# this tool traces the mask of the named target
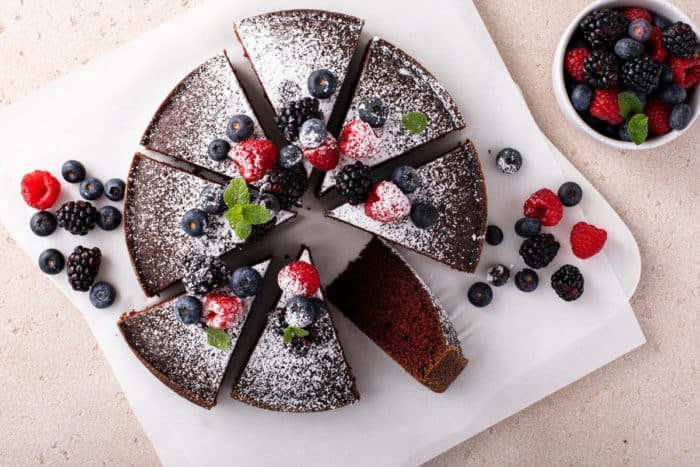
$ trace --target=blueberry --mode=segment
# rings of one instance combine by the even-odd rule
[[[535,290],[538,286],[539,279],[537,273],[533,270],[528,268],[524,268],[515,275],[515,283],[518,289],[524,292],[531,292]]]
[[[376,97],[371,97],[362,100],[358,107],[358,113],[361,120],[367,123],[374,128],[382,127],[385,123],[387,119],[389,110],[382,100]]]
[[[278,159],[278,163],[281,167],[289,169],[301,163],[303,159],[303,154],[302,149],[295,145],[287,145],[282,148],[279,153]]]
[[[582,111],[587,110],[589,106],[593,95],[592,89],[588,86],[584,84],[577,84],[573,89],[570,96],[570,99],[574,108],[578,111]]]
[[[301,126],[299,130],[299,135],[298,139],[303,148],[317,148],[325,141],[327,134],[326,125],[322,120],[313,118],[305,121]]]
[[[569,207],[577,205],[581,201],[583,194],[581,187],[577,183],[569,181],[561,185],[557,193],[559,198],[563,205]]]
[[[254,203],[262,206],[266,208],[270,213],[273,218],[278,215],[281,209],[281,205],[277,197],[272,194],[268,193],[260,193],[255,199]]]
[[[498,226],[494,225],[488,225],[486,232],[486,236],[485,239],[488,244],[493,245],[498,245],[502,242],[504,237],[503,232]]]
[[[670,117],[669,124],[672,129],[677,130],[682,130],[686,128],[690,122],[692,118],[692,109],[689,104],[681,103],[674,106]]]
[[[661,64],[662,70],[662,72],[660,78],[661,83],[672,83],[673,81],[673,72],[671,68],[667,65],[665,64]]]
[[[541,229],[541,222],[536,218],[525,217],[518,220],[515,225],[515,230],[516,234],[524,238],[531,237],[540,233]]]
[[[226,130],[227,135],[233,142],[238,143],[252,136],[254,129],[254,122],[250,117],[244,114],[237,114],[230,118]]]
[[[505,285],[508,281],[510,277],[510,272],[509,268],[502,264],[498,264],[490,267],[487,271],[487,281],[493,285],[499,287]]]
[[[632,141],[627,129],[625,125],[620,125],[618,131],[618,135],[619,139],[623,141],[630,142]]]
[[[82,197],[87,200],[96,200],[103,194],[104,188],[102,183],[99,179],[92,177],[88,177],[82,181],[79,187],[79,192]]]
[[[259,293],[263,285],[263,280],[259,272],[253,268],[248,266],[236,268],[232,274],[230,282],[230,287],[236,296],[244,298],[256,295]]]
[[[653,17],[653,21],[654,25],[663,31],[671,25],[672,25],[672,22],[663,16],[658,15],[654,15]]]
[[[629,37],[637,41],[641,42],[645,42],[649,40],[652,32],[652,27],[646,19],[640,18],[631,22],[628,28],[628,33]]]
[[[472,285],[469,289],[467,294],[469,302],[473,305],[477,307],[484,307],[490,304],[493,298],[493,293],[491,287],[487,283],[481,282],[477,282]]]
[[[220,214],[227,210],[227,206],[224,201],[224,189],[222,186],[214,184],[207,184],[201,191],[198,200],[198,206],[205,212],[209,214]]]
[[[44,237],[52,234],[57,229],[57,219],[53,213],[46,211],[39,211],[32,216],[30,220],[30,227],[33,233],[40,237]]]
[[[404,193],[412,193],[417,190],[420,185],[420,176],[414,168],[410,166],[400,166],[393,171],[392,178],[392,182],[398,186]]]
[[[335,91],[337,86],[337,78],[332,72],[326,69],[320,69],[312,72],[308,78],[307,84],[310,95],[319,99],[325,99],[331,97]]]
[[[121,212],[116,208],[112,206],[103,206],[99,211],[96,223],[102,230],[109,231],[116,229],[121,224],[122,218]]]
[[[116,296],[116,292],[113,286],[107,282],[101,281],[94,284],[91,289],[89,295],[90,301],[95,308],[102,309],[107,308],[113,304]]]
[[[503,174],[513,174],[519,171],[522,165],[523,160],[519,151],[512,148],[504,148],[499,151],[496,160],[498,167]]]
[[[207,215],[203,210],[195,208],[186,212],[181,219],[181,228],[189,235],[195,237],[199,237],[205,234],[208,222]]]
[[[84,180],[86,175],[86,171],[82,163],[75,160],[67,160],[62,166],[61,172],[63,177],[67,182],[72,183],[78,183]]]
[[[627,60],[639,57],[644,53],[644,48],[643,44],[633,39],[627,38],[622,38],[616,42],[614,47],[614,51],[616,55],[624,60]]]
[[[310,298],[314,306],[315,314],[315,321],[322,318],[328,314],[328,309],[327,305],[325,301],[321,299],[316,297]]]
[[[47,274],[52,275],[58,274],[63,270],[65,263],[65,259],[62,253],[55,249],[47,249],[40,254],[38,262],[41,271]]]
[[[410,217],[415,226],[422,229],[429,228],[437,222],[439,215],[437,208],[431,202],[417,200],[412,203],[410,213]]]
[[[105,195],[109,200],[114,201],[120,201],[124,198],[125,190],[125,183],[121,179],[113,178],[106,181],[104,185],[104,191]]]
[[[643,107],[646,106],[647,102],[647,95],[641,92],[634,90],[628,89],[625,91],[634,94],[640,101]]]
[[[308,298],[303,296],[294,296],[287,301],[285,308],[285,320],[289,326],[300,328],[304,328],[312,324],[316,318],[316,309],[313,302]]]
[[[186,295],[177,299],[174,305],[174,312],[177,319],[182,323],[186,325],[196,324],[200,321],[202,314],[202,302],[194,296]]]
[[[663,87],[658,93],[658,96],[661,101],[670,104],[679,104],[685,101],[687,95],[686,91],[683,87],[676,83],[672,83]]]
[[[212,160],[217,161],[222,161],[226,159],[230,148],[230,144],[226,140],[220,139],[215,139],[208,145],[208,155]]]

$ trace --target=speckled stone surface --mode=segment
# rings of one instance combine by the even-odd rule
[[[550,61],[559,35],[588,0],[513,2],[509,0],[474,0],[505,61],[544,132],[602,192],[633,230],[641,249],[644,266],[641,283],[631,302],[649,343],[429,462],[430,467],[473,465],[700,465],[698,406],[700,402],[700,357],[698,313],[700,306],[700,249],[698,245],[700,190],[697,179],[699,169],[700,123],[670,145],[655,151],[632,153],[610,149],[587,138],[566,122],[554,101],[550,81]],[[18,248],[4,228],[0,227],[0,368],[3,389],[0,393],[0,465],[64,464],[157,466],[158,460],[81,315]],[[201,1],[189,0],[126,0],[115,2],[60,0],[7,0],[0,2],[0,105],[7,105],[120,44],[135,37]],[[675,4],[700,23],[700,4],[695,0],[674,0]]]

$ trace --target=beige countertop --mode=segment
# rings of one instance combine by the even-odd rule
[[[510,70],[523,92],[538,123],[547,135],[602,192],[628,224],[638,240],[643,260],[643,274],[632,304],[649,343],[431,461],[430,466],[485,465],[700,465],[700,330],[698,314],[700,307],[700,168],[700,123],[664,149],[646,152],[627,152],[610,149],[585,137],[565,121],[554,100],[550,82],[550,62],[558,37],[587,0],[554,0],[548,1],[474,0]],[[0,382],[0,465],[56,464],[115,465],[154,465],[159,461],[80,313],[47,280],[0,225]],[[0,4],[0,105],[4,106],[196,4],[201,0],[3,0]],[[695,0],[675,1],[691,18],[700,23],[700,4]]]

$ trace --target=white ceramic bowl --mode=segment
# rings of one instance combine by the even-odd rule
[[[567,28],[560,40],[555,52],[552,69],[553,88],[556,99],[563,113],[570,122],[592,138],[610,146],[627,150],[645,150],[659,147],[675,139],[693,125],[700,115],[700,82],[694,86],[687,101],[693,109],[693,115],[689,124],[684,130],[678,131],[673,130],[662,136],[652,136],[645,142],[640,145],[610,138],[598,132],[587,124],[579,115],[571,104],[566,88],[564,78],[564,57],[569,43],[579,24],[583,18],[593,10],[606,7],[614,9],[632,6],[642,7],[653,13],[660,14],[673,22],[682,21],[692,26],[695,31],[699,31],[697,27],[684,13],[671,3],[663,0],[597,0],[580,12]]]

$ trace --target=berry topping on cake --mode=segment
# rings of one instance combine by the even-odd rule
[[[55,215],[47,211],[39,211],[32,216],[30,220],[30,228],[35,235],[42,237],[50,235],[56,230],[57,222]]]
[[[70,183],[78,183],[84,180],[86,173],[85,167],[79,161],[73,160],[67,160],[62,166],[61,172],[64,179],[65,180]]]
[[[319,110],[319,102],[317,98],[306,97],[306,98],[288,103],[287,106],[280,110],[276,118],[276,123],[277,127],[282,133],[285,138],[290,142],[295,142],[298,137],[298,133],[299,129],[304,122],[310,119],[323,119],[323,115]]]
[[[236,268],[231,276],[230,287],[236,296],[243,298],[257,295],[263,287],[263,280],[261,274],[255,269],[248,266]]]
[[[281,168],[276,168],[270,171],[264,178],[261,187],[261,191],[272,195],[276,198],[283,209],[288,209],[297,204],[304,194],[308,187],[308,179],[306,173],[301,167],[297,166],[289,169]]]
[[[643,8],[635,7],[628,7],[621,10],[622,14],[626,17],[628,21],[633,22],[636,20],[642,19],[650,23],[652,19],[651,13],[647,10]]]
[[[354,120],[343,128],[340,138],[339,145],[339,150],[344,156],[355,159],[360,158],[371,158],[379,153],[381,146],[381,141],[371,126],[367,123],[361,120]]]
[[[669,120],[669,124],[672,129],[680,131],[686,128],[690,122],[692,118],[693,113],[692,108],[687,103],[681,103],[674,106]]]
[[[211,292],[215,289],[226,284],[229,280],[230,276],[230,270],[219,257],[200,255],[195,256],[187,257],[184,261],[185,274],[182,280],[188,294],[200,296],[203,296]]]
[[[554,226],[558,224],[562,217],[563,213],[563,209],[562,204],[557,195],[549,189],[543,188],[532,194],[524,204],[524,216],[537,218],[543,226]]]
[[[601,89],[610,88],[616,86],[619,80],[618,63],[616,56],[612,53],[601,50],[595,50],[587,55],[583,62],[581,72],[581,76],[586,83],[593,89]]]
[[[469,302],[473,305],[477,307],[485,307],[490,304],[493,298],[493,292],[491,288],[487,283],[481,282],[477,282],[472,285],[469,289],[467,295]]]
[[[62,253],[55,249],[47,249],[41,253],[38,260],[38,264],[41,271],[47,274],[52,275],[60,273],[63,269],[65,265],[65,259]]]
[[[315,320],[318,320],[324,317],[328,314],[328,306],[324,300],[316,297],[311,297],[310,299],[314,306],[315,314]]]
[[[284,146],[280,151],[278,159],[278,166],[285,168],[291,168],[301,163],[303,159],[303,153],[301,149],[297,145],[293,145],[289,144],[291,145]]]
[[[60,182],[47,171],[37,170],[27,174],[22,178],[21,185],[21,193],[23,198],[28,205],[36,209],[43,210],[50,208],[56,200],[60,191]]]
[[[207,152],[208,156],[213,160],[218,162],[226,159],[231,148],[229,142],[223,139],[215,139],[208,145]]]
[[[652,30],[652,25],[650,24],[650,20],[643,18],[639,18],[637,19],[631,20],[628,30],[628,34],[630,37],[632,39],[639,42],[647,42],[651,38]]]
[[[85,235],[94,228],[97,218],[97,211],[90,202],[82,201],[71,201],[63,204],[56,213],[56,217],[58,222],[58,226],[68,231],[74,235]]]
[[[384,181],[375,185],[370,192],[364,206],[364,211],[367,216],[377,221],[386,223],[398,221],[408,216],[411,210],[411,203],[409,199],[397,185],[391,182]]]
[[[525,217],[516,221],[514,228],[517,235],[526,238],[531,237],[540,233],[542,224],[537,218]]]
[[[697,35],[688,24],[681,22],[677,22],[663,30],[662,39],[662,44],[672,55],[684,58],[696,58],[700,52],[700,42]]]
[[[421,179],[416,169],[410,166],[404,165],[405,166],[400,166],[395,169],[392,175],[392,182],[401,189],[404,193],[409,194],[415,192],[420,187]]]
[[[299,142],[304,149],[311,148],[317,148],[325,141],[327,133],[326,125],[322,120],[315,118],[304,121],[299,130],[299,137],[298,135]]]
[[[652,97],[649,101],[644,111],[648,118],[648,126],[649,132],[655,135],[663,135],[671,131],[670,123],[669,122],[672,110],[672,106],[664,103],[656,97]]]
[[[336,188],[339,194],[348,200],[351,205],[357,205],[366,201],[373,184],[370,174],[370,168],[358,160],[352,164],[344,166],[335,174]]]
[[[615,87],[610,89],[602,89],[594,91],[592,100],[589,109],[590,115],[598,119],[609,123],[613,125],[618,125],[624,121],[622,114],[621,116],[618,100],[618,91]]]
[[[618,39],[624,36],[627,32],[629,21],[623,14],[616,10],[604,8],[593,11],[584,18],[579,25],[579,29],[590,46],[596,48],[600,48],[612,46]]]
[[[249,183],[257,181],[263,178],[268,171],[275,167],[277,161],[278,155],[276,147],[271,141],[263,139],[247,139],[236,145],[229,151],[228,156],[233,160],[237,167],[241,176]]]
[[[94,284],[90,290],[89,297],[90,302],[95,308],[102,309],[110,307],[114,302],[116,298],[116,292],[114,287],[109,282],[101,281]]]
[[[242,316],[246,309],[246,305],[244,301],[235,296],[213,293],[208,293],[204,300],[202,313],[205,318],[205,323],[209,328],[219,330],[224,330],[233,326]]]
[[[584,61],[589,54],[589,50],[584,48],[575,48],[567,51],[566,53],[564,62],[567,73],[576,81],[583,84],[586,80],[581,75]]]
[[[515,281],[516,287],[520,290],[524,292],[531,292],[537,289],[539,282],[539,278],[537,274],[534,270],[528,268],[524,268],[515,275]]]
[[[607,239],[607,232],[603,229],[598,228],[593,225],[583,222],[579,222],[573,226],[570,237],[573,254],[579,258],[584,259],[590,258],[599,252],[603,247]]]
[[[362,100],[358,106],[358,114],[361,120],[369,124],[373,128],[378,128],[384,125],[388,116],[389,110],[382,100],[376,97],[370,97]]]
[[[252,118],[244,114],[236,114],[227,122],[226,132],[227,136],[235,143],[239,143],[246,139],[250,138],[253,134],[255,127]]]
[[[415,226],[421,229],[427,229],[434,225],[439,220],[439,213],[436,207],[430,202],[422,200],[414,200],[411,206],[410,215],[411,220]]]
[[[562,184],[558,190],[557,194],[562,204],[567,207],[571,207],[577,205],[581,200],[583,196],[583,192],[581,188],[577,183],[569,181]]]
[[[505,285],[508,281],[510,277],[510,271],[508,267],[502,264],[498,264],[488,268],[487,273],[487,281],[491,284],[498,287]]]
[[[113,230],[117,228],[121,225],[122,215],[120,211],[116,208],[112,206],[103,206],[99,211],[96,221],[97,224],[102,230],[109,231]]]
[[[200,237],[206,234],[208,223],[208,217],[206,212],[198,208],[194,208],[185,212],[181,219],[180,223],[181,227],[186,234],[193,237]]]
[[[198,207],[206,213],[209,214],[220,214],[226,211],[227,207],[223,199],[224,189],[222,186],[214,184],[207,184],[201,191],[198,200]]]
[[[282,268],[278,275],[278,285],[284,292],[293,295],[300,295],[308,297],[312,296],[320,289],[320,277],[315,267],[311,264],[305,261],[295,261]]]
[[[488,225],[487,227],[485,239],[487,243],[494,246],[498,245],[503,242],[504,235],[502,229],[495,225]]]
[[[337,142],[333,136],[328,132],[325,140],[319,147],[304,149],[303,153],[306,160],[314,167],[322,171],[328,171],[334,169],[338,164],[340,156]]]
[[[613,50],[616,56],[624,60],[629,60],[634,58],[641,57],[644,52],[644,45],[640,42],[630,38],[622,38],[616,42]]]
[[[563,266],[554,273],[551,278],[551,285],[559,297],[566,301],[573,301],[578,299],[583,294],[584,288],[584,280],[583,276],[578,268],[569,264]]]
[[[297,328],[305,328],[311,325],[316,319],[316,308],[313,301],[307,297],[303,296],[294,296],[288,300],[285,306],[285,320],[288,325]]]
[[[330,70],[324,69],[320,69],[312,72],[309,76],[307,85],[309,92],[313,97],[321,99],[327,99],[333,95],[337,87],[337,78]]]
[[[69,256],[67,263],[67,269],[68,281],[74,291],[89,291],[99,271],[102,256],[100,248],[95,247],[90,249],[82,246],[77,246]]]
[[[190,295],[186,295],[178,298],[174,305],[174,312],[177,319],[182,323],[186,325],[196,324],[199,323],[202,317],[202,302],[197,298]]]
[[[519,253],[524,261],[530,268],[537,269],[546,267],[556,256],[560,248],[560,244],[556,240],[552,234],[545,233],[532,236],[523,241],[519,250]]]
[[[504,148],[499,151],[496,159],[497,165],[500,171],[505,174],[512,174],[516,173],[520,170],[523,161],[521,153],[517,150],[512,148]]]
[[[687,89],[696,84],[700,79],[700,57],[693,59],[689,59],[673,57],[669,61],[669,67],[671,68],[673,75],[673,82],[678,84]]]
[[[87,177],[80,183],[79,188],[79,192],[81,196],[85,199],[90,201],[98,199],[102,195],[104,191],[104,187],[101,181],[94,177]]]
[[[625,62],[622,67],[622,81],[626,87],[644,94],[650,94],[658,87],[662,70],[661,65],[651,58],[644,56]]]

